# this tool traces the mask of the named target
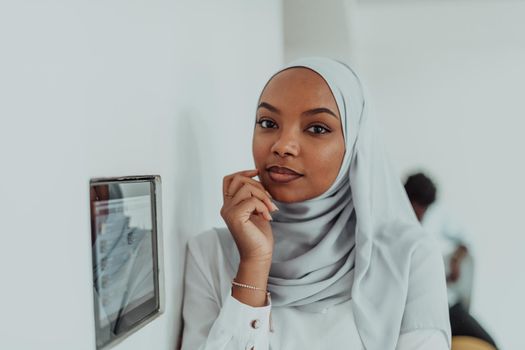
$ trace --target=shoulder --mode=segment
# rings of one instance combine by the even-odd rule
[[[374,237],[375,245],[380,247],[384,247],[388,249],[392,252],[397,252],[410,255],[430,253],[433,254],[440,254],[438,243],[434,236],[426,232],[424,228],[417,223],[395,222],[391,222],[387,224],[383,224]]]
[[[403,271],[408,271],[411,278],[416,271],[426,271],[431,279],[431,275],[440,277],[444,274],[443,269],[443,263],[438,242],[434,236],[428,233],[417,223],[413,223],[393,222],[385,226],[377,232],[373,240],[373,245],[375,253],[386,258],[392,264],[397,266],[391,266],[394,270]]]
[[[216,250],[218,245],[217,231],[214,229],[209,229],[202,232],[192,237],[188,240],[188,250],[195,256],[206,256],[208,252]]]
[[[229,270],[233,270],[235,265],[235,259],[239,255],[232,237],[227,228],[211,228],[196,235],[189,239],[187,245],[187,252],[203,270],[210,270],[216,273],[225,268]]]
[[[211,228],[196,235],[192,237],[188,240],[188,249],[195,255],[207,255],[211,253],[223,250],[229,248],[233,242],[233,240],[227,228]]]

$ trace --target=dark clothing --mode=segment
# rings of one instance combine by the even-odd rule
[[[452,336],[468,336],[483,340],[489,343],[497,348],[496,344],[492,338],[476,320],[469,313],[462,305],[461,303],[457,303],[449,309],[450,320],[452,333]]]

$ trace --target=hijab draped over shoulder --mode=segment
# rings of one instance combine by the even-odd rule
[[[394,350],[400,333],[420,329],[435,329],[443,331],[450,343],[450,329],[443,262],[436,244],[422,229],[415,216],[398,176],[386,157],[382,141],[377,134],[360,79],[350,67],[333,59],[315,57],[294,61],[276,73],[295,67],[305,67],[319,74],[327,83],[337,103],[346,147],[344,158],[336,180],[326,192],[315,198],[300,202],[290,203],[274,201],[280,210],[272,213],[273,219],[271,223],[275,244],[267,289],[272,293],[272,307],[292,307],[308,312],[315,312],[351,300],[354,316],[361,339],[367,350]]]

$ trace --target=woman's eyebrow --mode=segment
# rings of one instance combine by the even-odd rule
[[[326,113],[331,115],[337,119],[339,119],[339,118],[334,112],[327,108],[323,107],[318,107],[320,108],[316,108],[308,110],[302,113],[303,116],[309,116],[321,113]]]
[[[327,108],[323,107],[318,107],[320,108],[316,108],[305,111],[300,115],[305,116],[310,116],[321,113],[326,113],[331,115],[337,119],[339,119],[339,118],[334,112]],[[274,106],[266,102],[261,102],[258,107],[259,108],[265,108],[275,113],[280,114],[280,110]]]
[[[265,108],[275,113],[280,114],[280,110],[277,108],[273,106],[268,103],[264,102],[261,102],[258,107],[258,109],[261,108]]]

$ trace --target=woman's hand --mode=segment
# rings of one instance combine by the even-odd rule
[[[242,171],[224,177],[223,182],[223,196],[224,202],[221,210],[221,214],[234,239],[239,251],[241,262],[270,263],[273,251],[273,236],[270,223],[272,219],[270,213],[278,209],[272,201],[269,193],[264,188],[261,183],[251,178],[258,174],[258,169],[253,170]]]

